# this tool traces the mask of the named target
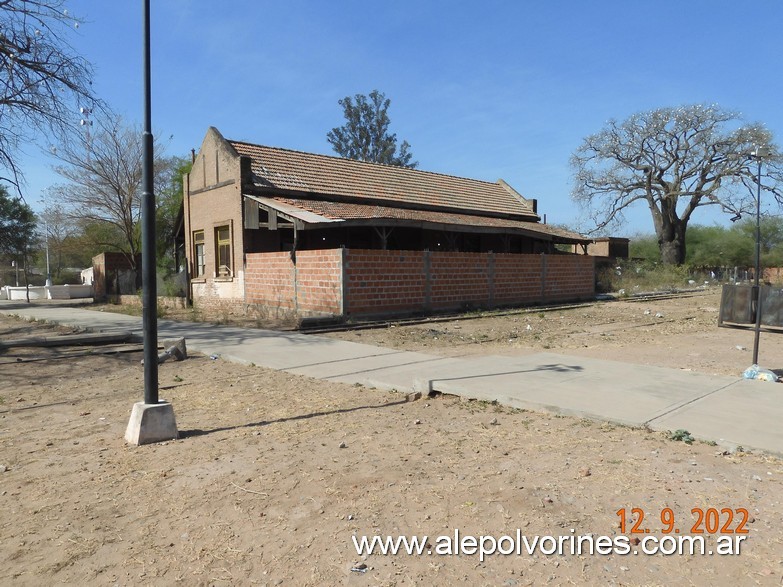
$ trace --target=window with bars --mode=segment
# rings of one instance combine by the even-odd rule
[[[195,261],[193,277],[203,277],[206,271],[205,256],[205,243],[204,230],[193,232],[194,261]]]

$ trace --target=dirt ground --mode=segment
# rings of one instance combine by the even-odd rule
[[[783,585],[783,462],[776,457],[739,451],[728,455],[706,443],[685,444],[659,433],[439,396],[406,403],[403,395],[321,381],[200,356],[160,365],[161,397],[173,402],[181,439],[142,447],[127,446],[123,438],[132,405],[144,394],[140,352],[107,347],[12,348],[0,354],[0,585],[502,585]],[[750,363],[751,333],[716,328],[717,298],[714,293],[647,304],[620,302],[573,309],[340,334],[346,338],[444,354],[535,352],[545,350],[735,375]],[[626,535],[636,540],[661,536],[669,507],[682,534],[689,535],[696,520],[691,510],[715,508],[725,524],[730,509],[736,515],[726,529],[740,530],[741,509],[749,510],[740,555],[527,555],[437,555],[440,536],[528,536],[620,536],[619,509],[626,508]],[[358,555],[351,537],[426,535],[432,555]],[[59,329],[0,316],[0,342]],[[775,335],[762,335],[762,363],[773,368],[779,354]],[[649,534],[630,534],[633,507],[643,509]],[[712,550],[718,538],[708,532],[705,542]]]

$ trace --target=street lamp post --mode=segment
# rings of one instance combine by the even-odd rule
[[[761,192],[761,172],[762,160],[769,155],[769,149],[765,147],[757,146],[751,157],[757,161],[757,167],[756,222],[755,257],[754,288],[753,286],[754,293],[753,297],[756,303],[754,334],[753,361],[753,365],[758,365],[761,319],[761,295],[760,284],[761,262],[761,206],[760,202]]]
[[[45,218],[44,222],[45,238],[45,250],[46,272],[46,280],[45,285],[48,287],[52,286],[52,282],[50,268],[49,245],[48,241],[49,231],[48,226],[48,222]]]
[[[153,139],[151,121],[151,71],[150,48],[150,0],[143,0],[143,70],[144,116],[142,166],[142,273],[143,282],[142,303],[142,322],[144,342],[144,401],[135,403],[124,438],[131,444],[146,444],[178,438],[178,433],[173,408],[169,402],[160,401],[158,393],[157,314],[156,262],[155,253],[155,201],[153,179]]]

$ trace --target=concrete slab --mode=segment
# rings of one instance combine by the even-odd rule
[[[448,367],[448,373],[430,373],[428,385],[431,390],[480,399],[496,399],[502,403],[532,409],[543,409],[555,412],[610,420],[627,425],[640,426],[662,415],[732,384],[737,379],[715,377],[696,373],[548,353],[517,357],[488,356],[462,360]]]
[[[781,420],[783,416],[783,385],[777,383],[743,380],[739,380],[722,389],[651,421],[650,426],[657,430],[668,430],[687,429],[695,438],[714,441],[723,446],[732,447],[741,446],[747,449],[757,449],[783,455],[783,428]]]

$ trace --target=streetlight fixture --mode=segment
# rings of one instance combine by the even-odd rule
[[[758,366],[758,360],[761,320],[761,297],[760,284],[761,262],[761,205],[760,201],[761,193],[761,172],[762,160],[770,155],[769,147],[757,146],[749,157],[757,161],[757,168],[756,223],[755,256],[755,265],[753,294],[752,298],[756,302],[755,313],[754,342],[753,353],[753,364]]]

